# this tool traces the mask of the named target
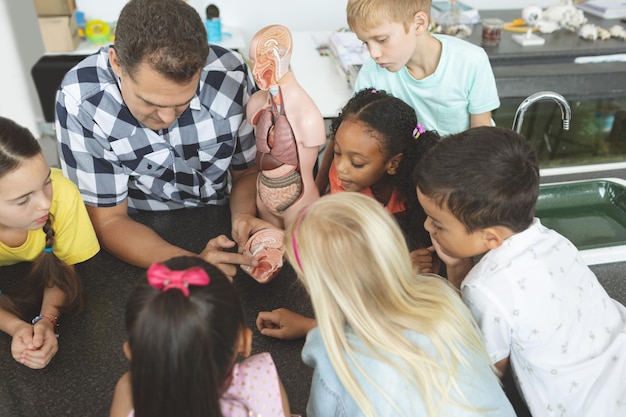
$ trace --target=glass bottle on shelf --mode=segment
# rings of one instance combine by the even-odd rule
[[[450,6],[448,11],[441,14],[437,22],[441,27],[441,33],[465,39],[471,35],[473,25],[470,18],[463,14],[455,0],[450,0]]]

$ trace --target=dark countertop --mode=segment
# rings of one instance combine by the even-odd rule
[[[597,63],[593,64],[575,64],[574,59],[581,56],[600,56],[626,53],[626,41],[613,38],[606,40],[591,41],[580,38],[576,33],[561,29],[551,34],[535,33],[545,39],[545,44],[540,46],[523,46],[513,41],[511,32],[503,31],[501,42],[496,46],[482,45],[482,25],[476,24],[468,41],[483,47],[488,54],[496,79],[500,99],[526,97],[535,92],[544,90],[557,91],[568,98],[579,97],[614,97],[626,95],[626,62]],[[485,10],[480,12],[481,18],[499,18],[507,22],[520,17],[520,10]],[[588,22],[607,29],[614,25],[626,25],[618,20],[603,19],[587,14]]]
[[[620,302],[621,304],[626,305],[626,260],[622,262],[595,265],[593,265],[589,268],[597,275],[599,281],[603,286],[609,295],[614,299]]]
[[[564,29],[560,29],[550,34],[545,34],[538,31],[533,33],[545,39],[545,45],[529,46],[523,46],[515,42],[512,37],[513,32],[503,30],[500,44],[496,46],[482,45],[482,27],[480,23],[474,26],[472,33],[467,40],[483,47],[486,51],[493,66],[535,64],[539,63],[543,64],[560,62],[567,63],[573,63],[575,57],[608,55],[622,53],[626,53],[626,41],[614,38],[592,41],[583,39],[574,32]],[[499,18],[506,22],[519,18],[521,14],[520,10],[485,10],[480,12],[481,18]],[[589,14],[584,14],[589,23],[608,29],[614,25],[625,25],[618,19],[602,19]]]

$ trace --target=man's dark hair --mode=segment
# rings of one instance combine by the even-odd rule
[[[122,10],[116,25],[114,47],[122,69],[132,77],[143,62],[147,63],[152,68],[167,78],[180,83],[188,81],[204,66],[209,52],[209,46],[205,26],[198,12],[182,0],[130,0]]]

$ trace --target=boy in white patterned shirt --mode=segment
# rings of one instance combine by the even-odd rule
[[[593,416],[616,417],[626,414],[626,308],[608,296],[593,273],[582,260],[575,246],[563,236],[541,225],[540,220],[534,217],[534,210],[539,191],[539,170],[535,154],[527,140],[511,130],[494,127],[478,127],[444,138],[424,157],[413,173],[418,198],[428,217],[425,223],[437,252],[446,265],[450,281],[461,288],[463,297],[482,330],[488,351],[496,367],[504,374],[509,362],[520,391],[533,416]],[[474,266],[473,258],[481,255],[480,261]]]

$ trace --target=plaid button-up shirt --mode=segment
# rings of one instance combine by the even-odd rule
[[[130,208],[153,211],[203,206],[209,204],[223,205],[227,203],[229,188],[228,169],[242,170],[253,166],[256,153],[255,140],[252,127],[245,119],[245,105],[256,88],[245,62],[240,55],[212,44],[206,64],[202,71],[197,91],[189,106],[169,128],[155,131],[145,127],[133,117],[121,96],[118,77],[112,71],[108,57],[108,46],[88,57],[67,73],[58,92],[56,107],[56,125],[61,164],[65,175],[76,183],[86,204],[101,207],[115,206],[127,199]]]

